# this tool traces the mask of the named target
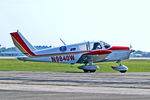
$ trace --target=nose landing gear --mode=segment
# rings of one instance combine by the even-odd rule
[[[128,69],[128,67],[124,65],[121,64],[121,61],[119,61],[115,62],[119,64],[119,66],[112,66],[112,69],[118,71],[122,72],[120,73],[125,73]]]

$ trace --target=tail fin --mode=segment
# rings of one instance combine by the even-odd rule
[[[25,39],[19,31],[11,33],[10,34],[11,36],[14,44],[22,53],[30,57],[35,56],[34,52],[36,49]]]

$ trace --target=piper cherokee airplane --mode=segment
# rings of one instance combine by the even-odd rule
[[[27,41],[19,31],[11,33],[10,33],[14,44],[22,53],[26,55],[27,56],[24,56],[18,57],[19,60],[26,61],[48,62],[61,63],[75,64],[76,63],[84,64],[84,65],[77,67],[85,72],[94,72],[100,68],[92,63],[99,62],[117,61],[115,62],[119,64],[119,66],[112,66],[112,70],[113,69],[117,71],[120,71],[121,73],[125,73],[128,69],[129,68],[121,64],[121,61],[129,58],[130,55],[132,51],[130,48],[131,47],[115,46],[111,46],[108,44],[102,41],[92,41],[84,42],[76,44],[66,45],[54,48],[50,48],[39,50],[38,50]]]

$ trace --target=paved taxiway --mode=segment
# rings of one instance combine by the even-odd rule
[[[0,99],[3,100],[56,100],[84,100],[82,99],[91,100],[134,100],[132,99],[139,100],[149,100],[150,98],[150,73],[127,73],[123,74],[119,73],[83,73],[61,72],[43,72],[21,71],[0,71]]]

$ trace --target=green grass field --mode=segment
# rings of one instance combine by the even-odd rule
[[[73,66],[71,68],[69,64],[64,64],[58,63],[60,64],[52,63],[36,62],[24,62],[16,60],[9,60],[1,59],[0,62],[0,70],[3,71],[55,71],[72,72],[84,72],[76,67],[80,66],[80,64],[71,65]],[[126,60],[121,63],[125,65],[129,68],[128,72],[150,72],[150,60]],[[103,62],[101,63],[94,63],[99,66],[100,66],[100,70],[95,71],[98,72],[117,72],[119,71],[115,71],[110,67],[112,66],[116,66],[118,65],[114,62]]]

